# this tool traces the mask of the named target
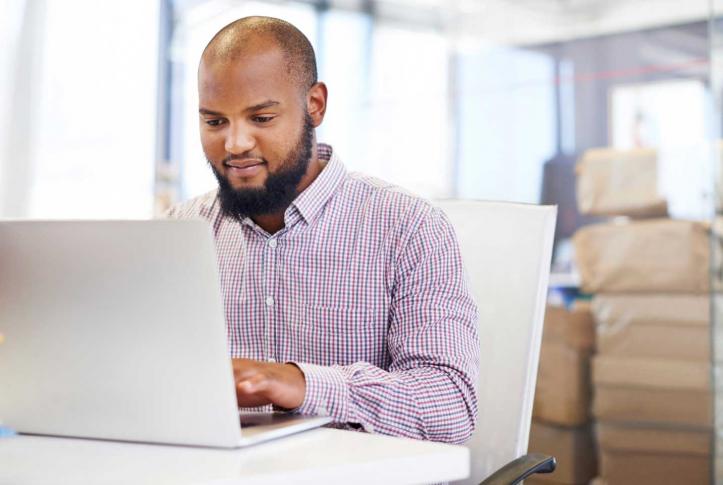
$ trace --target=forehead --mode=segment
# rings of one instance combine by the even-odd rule
[[[238,108],[243,109],[244,105],[249,106],[257,103],[259,99],[270,99],[286,104],[294,97],[298,96],[298,87],[287,71],[287,63],[281,49],[271,48],[240,53],[228,58],[210,56],[203,58],[199,67],[198,78],[199,100],[204,107],[209,109]]]

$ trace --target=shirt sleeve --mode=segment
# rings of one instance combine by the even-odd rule
[[[306,380],[306,394],[304,402],[297,412],[305,414],[327,414],[336,422],[357,424],[367,431],[391,435],[452,443],[462,443],[472,435],[477,415],[477,383],[479,359],[479,340],[477,328],[477,309],[466,284],[458,243],[451,225],[441,210],[432,208],[409,239],[397,261],[391,299],[388,334],[388,349],[392,363],[387,371],[363,361],[344,366],[325,366],[294,362],[304,373]]]

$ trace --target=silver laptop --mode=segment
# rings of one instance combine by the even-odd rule
[[[6,339],[0,346],[0,421],[22,433],[218,447],[239,447],[317,427],[330,422],[330,418],[283,415],[241,415],[237,406],[230,359],[227,352],[226,333],[213,240],[209,225],[204,221],[157,220],[153,221],[0,221],[0,332]]]

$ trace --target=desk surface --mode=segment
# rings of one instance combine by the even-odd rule
[[[465,478],[469,472],[469,450],[464,447],[323,428],[239,450],[224,450],[171,446],[121,443],[79,439],[21,436],[0,439],[0,484],[46,484],[51,483],[94,484],[246,484],[270,484],[343,483],[347,484],[390,483],[430,483]]]

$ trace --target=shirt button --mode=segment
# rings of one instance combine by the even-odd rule
[[[268,245],[273,249],[274,249],[277,247],[277,243],[278,244],[276,239],[271,239],[268,241]]]
[[[267,306],[273,306],[274,302],[274,298],[270,296],[266,298],[265,302]]]

